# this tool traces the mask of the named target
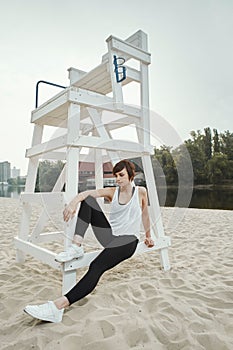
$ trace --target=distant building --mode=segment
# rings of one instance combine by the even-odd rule
[[[11,176],[11,166],[9,162],[7,161],[3,161],[5,162],[0,162],[0,183],[6,183],[7,181]]]
[[[83,191],[87,189],[91,189],[95,188],[95,179],[94,181],[95,173],[95,163],[89,162],[79,162],[79,191]],[[112,178],[113,178],[114,181],[114,177],[112,173],[112,164],[109,162],[107,162],[102,165],[103,169],[103,173],[104,183]]]
[[[13,167],[11,170],[11,178],[16,178],[20,176],[20,169],[16,169],[16,167]]]

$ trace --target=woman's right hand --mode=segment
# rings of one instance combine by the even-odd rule
[[[67,205],[65,205],[65,208],[63,212],[63,218],[65,222],[67,222],[74,217],[75,214],[77,209],[77,205],[72,203],[72,202]]]
[[[144,242],[147,246],[148,248],[152,248],[154,246],[154,242],[152,238],[150,237],[146,237],[144,241]]]

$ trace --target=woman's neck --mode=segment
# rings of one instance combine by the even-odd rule
[[[131,195],[132,191],[132,186],[133,188],[131,181],[130,183],[122,187],[120,187],[120,192],[123,193],[130,193]]]

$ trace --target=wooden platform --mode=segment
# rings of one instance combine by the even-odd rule
[[[68,109],[70,103],[74,103],[83,107],[94,107],[100,110],[104,110],[112,112],[116,112],[116,109],[114,105],[113,99],[104,95],[100,94],[74,87],[68,87],[63,91],[53,97],[36,109],[32,111],[31,118],[31,123],[36,123],[40,125],[46,125],[58,127],[67,127]],[[140,118],[142,109],[125,104],[121,114],[127,116],[131,116],[136,118]],[[84,110],[81,110],[80,120],[86,119],[87,115]]]

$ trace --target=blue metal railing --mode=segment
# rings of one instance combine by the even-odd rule
[[[41,80],[37,82],[36,87],[36,95],[35,108],[39,107],[38,106],[38,98],[39,88],[39,84],[42,83],[53,86],[60,88],[61,88],[65,89],[66,87],[64,86],[49,82],[47,81]]]
[[[117,57],[115,54],[113,57],[113,63],[115,67],[115,69],[114,71],[116,75],[116,79],[117,83],[118,83],[126,79],[126,67],[122,65],[125,63],[125,59],[122,57]]]

